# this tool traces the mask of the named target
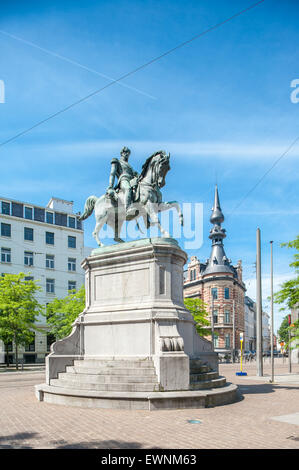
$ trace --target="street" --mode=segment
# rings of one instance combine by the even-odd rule
[[[288,361],[283,362],[281,358],[275,360],[275,376],[279,376],[279,384],[267,383],[271,375],[271,365],[268,357],[264,362],[264,378],[256,377],[256,362],[244,364],[243,370],[247,372],[248,377],[240,377],[235,375],[241,364],[219,364],[220,375],[224,375],[228,381],[238,384],[243,397],[236,403],[220,407],[199,409],[160,411],[138,411],[77,408],[38,402],[34,394],[34,385],[44,381],[44,371],[0,372],[1,405],[0,430],[1,428],[0,448],[66,449],[70,448],[121,449],[299,449],[299,365],[292,365],[292,375],[288,374]],[[199,420],[194,424],[188,420]]]

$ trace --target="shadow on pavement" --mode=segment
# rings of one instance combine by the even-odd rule
[[[89,442],[85,442],[71,443],[60,441],[53,441],[49,444],[54,445],[56,449],[139,449],[143,448],[143,444],[135,442],[129,442],[114,440],[98,441],[94,441]]]
[[[104,441],[96,440],[91,441],[70,443],[64,440],[58,440],[56,441],[49,441],[48,445],[44,446],[47,448],[64,449],[135,449],[139,449],[143,448],[143,444],[136,442],[130,442],[115,440],[108,440]],[[37,437],[39,433],[17,433],[10,435],[4,436],[0,436],[0,449],[24,449],[43,448],[43,446],[32,446],[26,441]],[[151,449],[157,449],[159,448],[153,447]]]
[[[242,395],[253,394],[261,394],[274,393],[276,389],[281,389],[283,388],[289,390],[298,390],[299,388],[298,386],[290,386],[285,384],[283,385],[279,385],[268,383],[264,383],[262,384],[237,384],[240,392]]]
[[[23,444],[23,441],[28,441],[26,440],[34,438],[39,434],[35,433],[17,433],[12,435],[4,436],[0,436],[0,449],[6,448],[9,449],[28,449],[32,448],[31,446],[27,444]]]

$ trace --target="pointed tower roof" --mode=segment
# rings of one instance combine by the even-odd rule
[[[211,223],[214,224],[220,225],[224,220],[224,216],[221,209],[220,204],[218,190],[218,188],[216,184],[215,188],[214,205],[212,209],[212,213],[210,219]]]
[[[235,274],[234,268],[231,266],[231,262],[226,256],[223,244],[223,240],[226,236],[225,231],[221,226],[224,220],[224,216],[221,209],[217,184],[215,187],[214,205],[212,209],[212,213],[209,221],[213,224],[209,237],[212,241],[212,249],[210,257],[207,261],[207,265],[205,269],[202,274],[227,273]]]

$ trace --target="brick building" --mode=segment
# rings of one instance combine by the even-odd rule
[[[205,263],[201,263],[196,256],[192,256],[185,276],[184,285],[184,297],[201,298],[206,305],[206,309],[209,313],[209,319],[214,331],[214,345],[215,351],[224,355],[228,354],[232,355],[234,350],[240,350],[240,333],[245,333],[245,309],[244,305],[245,285],[242,279],[242,264],[240,260],[234,267],[226,256],[223,244],[223,240],[226,236],[225,231],[221,226],[224,220],[224,216],[221,209],[219,199],[218,190],[216,185],[215,192],[215,198],[210,221],[213,225],[209,237],[212,241],[212,246],[210,258]]]

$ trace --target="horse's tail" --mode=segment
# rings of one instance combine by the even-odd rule
[[[95,204],[98,198],[97,197],[93,195],[88,197],[85,203],[84,209],[84,213],[79,217],[79,220],[84,220],[88,218],[92,213],[94,209]]]

